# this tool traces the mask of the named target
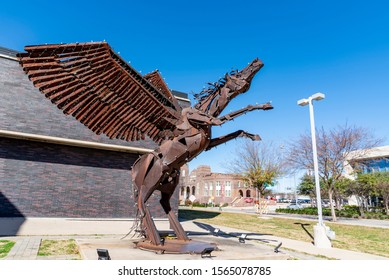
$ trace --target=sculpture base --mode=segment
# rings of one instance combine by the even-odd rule
[[[193,240],[189,240],[185,241],[186,240],[170,239],[165,239],[164,245],[156,245],[152,244],[149,240],[140,241],[135,243],[135,247],[144,250],[151,251],[162,254],[201,254],[204,250],[209,248],[214,250],[218,250],[217,244],[213,243],[209,243],[198,241]]]

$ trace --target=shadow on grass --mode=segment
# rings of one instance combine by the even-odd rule
[[[179,209],[178,212],[178,216],[179,220],[186,220],[205,219],[211,219],[221,214],[217,212],[198,211],[192,210],[187,210]]]
[[[306,226],[310,226],[311,224],[298,223],[294,223],[294,224],[299,225],[301,225],[302,228],[306,233],[312,240],[313,241],[314,241],[314,237],[313,236],[308,230],[306,227]]]
[[[265,238],[261,238],[261,236],[266,235],[268,236],[270,234],[265,234],[250,232],[225,232],[221,230],[216,234],[215,231],[217,228],[209,224],[195,221],[193,221],[193,225],[194,224],[204,231],[187,231],[188,235],[194,236],[207,235],[212,235],[217,236],[223,238],[239,238],[243,233],[247,235],[245,240],[252,240],[266,243],[275,242],[278,240],[269,239]],[[197,219],[211,219],[216,217],[222,213],[217,212],[209,211],[203,211],[190,210],[184,209],[179,209],[178,214],[179,220],[184,221],[189,221]]]
[[[265,235],[263,234],[258,233],[236,232],[228,232],[228,233],[221,230],[220,229],[208,224],[194,221],[194,224],[200,228],[207,231],[207,233],[199,232],[190,232],[189,234],[193,236],[198,235],[207,235],[211,234],[218,237],[225,238],[237,238],[241,237],[242,233],[246,235],[246,240],[251,240],[260,241],[266,243],[274,242],[278,240],[274,240],[265,238],[261,238],[259,237]],[[215,230],[218,229],[218,230],[216,234]],[[270,234],[265,234],[268,235]]]

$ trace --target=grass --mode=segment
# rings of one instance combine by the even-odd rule
[[[4,240],[0,240],[0,259],[6,257],[10,250],[11,250],[15,243],[14,241]]]
[[[81,258],[79,252],[78,247],[74,239],[60,240],[52,240],[46,239],[41,241],[40,247],[38,252],[38,256],[49,256],[70,255],[75,255],[79,257],[77,258]]]
[[[179,210],[179,217],[182,219],[193,220],[214,225],[223,226],[254,232],[260,234],[266,234],[271,235],[309,242],[313,242],[313,227],[317,221],[309,221],[294,219],[277,218],[261,219],[256,215],[233,213],[222,213],[201,211],[189,210]],[[336,239],[332,243],[333,247],[343,249],[373,254],[382,256],[389,257],[389,229],[376,228],[359,226],[345,225],[328,222],[326,223],[336,234]]]

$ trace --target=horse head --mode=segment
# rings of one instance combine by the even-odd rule
[[[229,93],[227,95],[228,99],[232,99],[238,95],[246,92],[249,88],[252,80],[257,72],[262,68],[264,64],[257,57],[246,67],[240,71],[235,71],[237,72],[225,76],[226,82],[226,87],[230,89]]]
[[[194,97],[200,101],[195,106],[195,108],[205,113],[214,117],[218,116],[228,104],[230,100],[241,94],[246,92],[250,87],[251,82],[255,75],[264,65],[257,57],[243,69],[239,71],[233,71],[227,74],[216,83],[210,83],[208,87]]]

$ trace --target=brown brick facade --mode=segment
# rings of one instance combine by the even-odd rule
[[[196,199],[196,201],[202,204],[207,203],[236,205],[248,205],[244,198],[250,198],[255,199],[256,195],[255,189],[246,187],[245,183],[240,176],[235,174],[213,173],[211,170],[210,166],[199,166],[191,172],[184,182],[185,186],[181,188],[179,197],[181,204],[193,194]],[[246,200],[251,202],[251,199]]]

